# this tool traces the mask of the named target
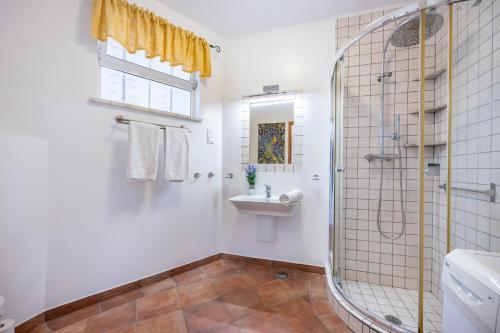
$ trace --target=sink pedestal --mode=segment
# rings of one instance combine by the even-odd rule
[[[278,216],[273,216],[257,215],[258,220],[257,237],[257,241],[267,242],[271,242],[276,240],[277,232]]]

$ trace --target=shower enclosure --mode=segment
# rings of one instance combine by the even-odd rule
[[[331,85],[332,107],[330,205],[330,236],[328,277],[342,301],[377,327],[396,332],[440,332],[442,321],[442,294],[440,278],[444,256],[453,248],[468,248],[496,251],[500,250],[500,240],[491,227],[500,219],[495,213],[499,204],[483,193],[473,191],[491,188],[494,193],[498,162],[494,157],[500,145],[495,143],[495,130],[492,124],[500,113],[494,109],[500,99],[499,65],[500,44],[495,36],[500,20],[498,0],[468,1],[437,1],[425,1],[395,9],[361,14],[337,20],[337,56]]]

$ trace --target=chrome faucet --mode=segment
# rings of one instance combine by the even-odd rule
[[[270,198],[271,196],[271,185],[263,184],[265,186],[266,190],[266,198]]]

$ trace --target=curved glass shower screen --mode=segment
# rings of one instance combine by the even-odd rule
[[[330,212],[330,249],[329,256],[330,272],[335,288],[353,308],[366,315],[369,320],[391,331],[440,332],[442,315],[440,275],[443,258],[450,245],[451,215],[443,212],[449,203],[450,194],[441,192],[438,185],[451,182],[451,172],[447,173],[447,166],[451,166],[450,134],[451,130],[452,55],[458,46],[453,46],[453,40],[457,40],[452,19],[461,10],[482,16],[483,10],[476,10],[477,2],[469,1],[453,5],[446,1],[422,2],[391,11],[368,13],[337,19],[337,56],[332,81]],[[442,171],[424,177],[424,167],[435,165]]]

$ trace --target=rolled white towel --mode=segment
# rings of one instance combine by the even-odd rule
[[[284,205],[288,206],[296,203],[302,200],[303,196],[302,191],[298,190],[299,189],[295,189],[288,192],[281,194],[279,198],[280,202]]]

